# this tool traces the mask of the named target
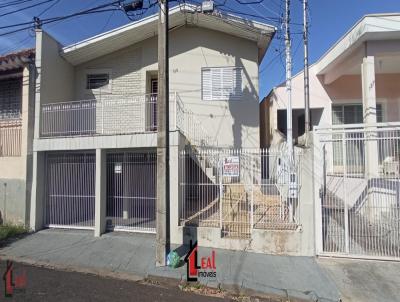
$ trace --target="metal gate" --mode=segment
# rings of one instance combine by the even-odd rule
[[[87,153],[79,153],[59,154],[48,154],[46,157],[46,197],[44,210],[45,226],[50,227],[69,228],[90,229],[94,229],[95,197],[95,171],[96,167],[95,154]]]
[[[340,125],[341,128],[317,129],[315,138],[316,148],[315,166],[320,169],[322,176],[319,188],[320,204],[317,204],[317,223],[319,227],[317,240],[320,254],[364,258],[380,258],[400,260],[400,172],[399,168],[400,154],[400,124],[379,124],[370,128],[364,125]]]
[[[294,177],[290,182],[285,167],[285,153],[279,150],[255,149],[204,149],[189,147],[180,154],[181,161],[180,180],[180,224],[185,225],[220,228],[222,237],[246,239],[250,238],[253,229],[267,229],[282,230],[295,229],[300,225],[298,201],[300,157],[297,153],[293,173]]]
[[[107,220],[107,228],[114,230],[148,232],[155,233],[156,223],[156,153],[152,152],[132,153],[134,152],[126,152],[124,153],[113,153],[107,154],[107,208],[106,212]]]

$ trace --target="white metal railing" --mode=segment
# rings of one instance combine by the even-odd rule
[[[95,99],[83,100],[68,102],[51,103],[42,105],[41,120],[41,137],[57,137],[80,136],[107,135],[134,133],[157,132],[157,94],[145,94],[147,95],[131,96],[104,95]],[[183,133],[191,144],[195,146],[217,146],[217,142],[216,138],[208,134],[198,116],[185,106],[178,93],[171,93],[170,98],[170,130],[178,129]]]
[[[176,113],[177,111],[176,119],[177,117],[176,124],[192,145],[197,146],[213,147],[217,147],[218,143],[215,137],[209,134],[207,130],[206,131],[204,127],[198,116],[189,109],[185,107],[179,95],[180,94],[176,94]]]
[[[0,119],[0,157],[12,157],[21,156],[22,129],[22,121],[19,117],[15,119]]]
[[[296,164],[292,170],[292,179],[290,179],[287,169],[282,167],[286,157],[284,152],[260,149],[187,149],[181,153],[180,207],[180,224],[185,225],[192,225],[221,228],[223,236],[245,238],[251,236],[251,229],[296,229],[300,223],[298,201],[300,185],[299,173],[300,163],[300,155],[296,155]]]
[[[157,94],[144,94],[146,95],[130,96],[102,95],[95,99],[83,100],[68,102],[51,103],[42,105],[41,120],[41,137],[73,136],[98,135],[107,135],[137,133],[153,132],[157,131]],[[171,120],[170,125],[171,129],[176,129],[176,93],[171,93],[170,100]]]
[[[359,257],[400,259],[400,123],[380,123],[372,125],[359,124],[355,125],[336,125],[330,128],[317,128],[315,132],[315,141],[317,148],[318,158],[322,159],[322,163],[315,164],[323,169],[323,180],[320,187],[321,204],[317,208],[321,235],[319,244],[320,248],[320,253]]]

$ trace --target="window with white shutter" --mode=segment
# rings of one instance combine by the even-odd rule
[[[237,100],[241,98],[243,93],[242,84],[242,68],[234,67],[216,67],[212,68],[202,68],[202,100]]]

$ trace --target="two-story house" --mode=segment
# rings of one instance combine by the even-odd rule
[[[143,19],[65,47],[43,30],[36,30],[36,63],[37,73],[33,154],[33,176],[30,227],[35,230],[47,227],[94,229],[97,236],[108,230],[155,232],[156,201],[157,91],[158,86],[157,43],[157,14]],[[182,175],[179,156],[183,149],[205,147],[246,148],[259,146],[259,67],[275,31],[273,26],[219,13],[205,14],[197,11],[193,6],[177,6],[170,10],[170,93],[169,101],[170,105],[171,229],[172,242],[179,243],[183,240],[179,216],[182,199],[179,188]]]

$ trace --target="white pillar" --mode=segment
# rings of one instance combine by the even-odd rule
[[[96,149],[96,167],[95,202],[95,237],[99,237],[105,232],[106,228],[106,151],[101,149]]]
[[[375,61],[374,56],[367,56],[363,58],[363,62],[361,67],[362,79],[363,114],[364,116],[364,124],[366,124],[367,133],[365,136],[366,141],[365,144],[365,173],[368,178],[375,177],[377,176],[379,171],[378,150],[378,146],[376,137],[377,133],[372,131],[376,128],[370,126],[372,124],[376,124],[377,120],[376,115],[376,104],[375,71]]]
[[[32,186],[31,197],[30,220],[30,230],[37,231],[42,229],[45,222],[44,211],[45,202],[44,185],[45,173],[44,169],[45,165],[44,166],[45,157],[43,152],[33,152],[33,157]]]

